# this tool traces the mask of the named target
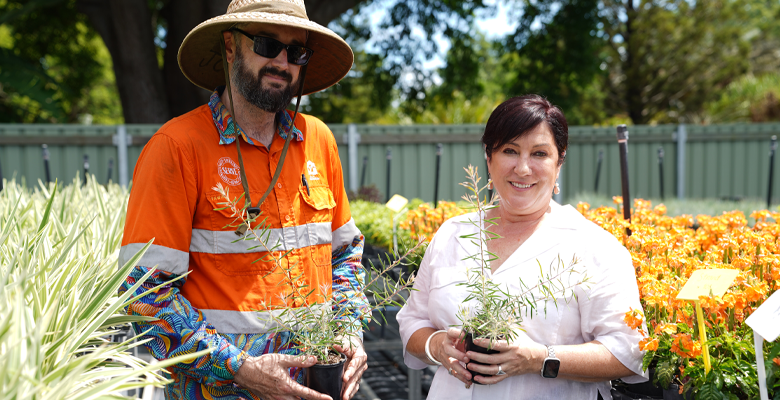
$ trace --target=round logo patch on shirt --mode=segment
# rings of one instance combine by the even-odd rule
[[[228,157],[222,157],[218,162],[218,172],[222,180],[229,185],[234,186],[241,184],[241,179],[239,171],[239,167],[237,163]]]

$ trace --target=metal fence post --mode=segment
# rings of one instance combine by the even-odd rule
[[[348,127],[347,139],[349,164],[349,189],[355,193],[357,193],[358,189],[358,144],[360,141],[360,135],[359,135],[355,124],[349,124]]]
[[[113,143],[117,148],[118,161],[117,159],[119,178],[119,184],[123,187],[127,187],[129,183],[128,174],[128,161],[127,147],[131,144],[132,138],[127,135],[126,125],[119,125],[117,128],[117,133],[113,138]]]
[[[676,133],[677,151],[677,198],[681,200],[685,198],[685,189],[686,181],[685,183],[686,167],[686,151],[687,133],[685,124],[679,124]]]

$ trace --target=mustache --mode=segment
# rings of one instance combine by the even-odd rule
[[[265,66],[258,72],[258,77],[261,78],[266,75],[276,76],[285,80],[290,84],[292,80],[292,76],[290,73],[271,66]]]

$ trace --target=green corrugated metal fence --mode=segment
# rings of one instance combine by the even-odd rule
[[[433,199],[436,143],[443,143],[439,196],[440,200],[457,200],[464,192],[458,184],[466,178],[462,168],[470,164],[479,166],[482,176],[485,170],[484,155],[479,141],[483,125],[435,125],[389,126],[355,125],[360,137],[357,161],[357,178],[361,175],[363,157],[367,155],[366,184],[375,184],[385,195],[387,180],[387,150],[391,151],[390,191],[411,198]],[[780,135],[780,123],[695,126],[686,124],[687,139],[685,143],[684,194],[686,198],[752,198],[765,199],[767,195],[770,139],[774,135]],[[5,179],[15,175],[18,179],[24,177],[29,185],[44,177],[41,144],[46,143],[49,147],[52,179],[69,182],[82,167],[84,154],[89,155],[90,169],[102,183],[108,180],[108,160],[113,158],[115,163],[111,179],[118,182],[117,148],[112,137],[118,132],[115,126],[46,125],[0,124],[0,163]],[[598,193],[611,196],[620,194],[619,154],[614,128],[571,127],[569,148],[561,179],[563,199],[581,192],[593,192],[599,151],[603,150],[604,154],[599,182]],[[658,148],[664,149],[664,193],[667,198],[678,197],[678,125],[673,125],[629,127],[629,170],[632,197],[660,198]],[[127,132],[132,138],[128,151],[128,168],[130,177],[143,145],[159,126],[153,125],[127,125]],[[348,147],[344,139],[349,125],[330,125],[337,140],[348,189],[350,185]],[[774,174],[773,197],[780,196],[780,174]]]

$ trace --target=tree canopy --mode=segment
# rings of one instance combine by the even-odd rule
[[[780,29],[775,22],[780,16],[780,4],[773,0],[539,0],[306,0],[308,17],[339,32],[355,50],[355,63],[349,75],[336,86],[307,97],[304,109],[328,122],[409,123],[457,123],[484,122],[494,107],[507,97],[527,93],[540,93],[562,108],[572,124],[708,122],[780,119],[773,111],[780,93],[776,84],[780,71]],[[206,103],[209,93],[192,85],[179,71],[176,56],[181,41],[196,24],[224,12],[230,0],[0,0],[0,122],[33,122],[160,123]],[[478,19],[496,15],[503,9],[514,31],[502,36],[478,30]],[[750,92],[757,112],[738,104]],[[441,60],[441,68],[426,67],[434,60]]]

